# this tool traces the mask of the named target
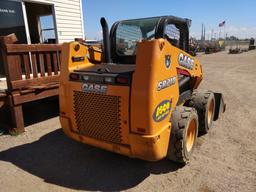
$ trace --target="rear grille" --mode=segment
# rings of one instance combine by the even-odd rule
[[[121,123],[120,112],[120,97],[100,94],[80,92],[81,91],[74,91],[74,108],[76,124],[80,134],[97,139],[115,143],[121,143],[121,127],[120,121]]]

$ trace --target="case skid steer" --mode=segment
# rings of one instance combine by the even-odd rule
[[[62,53],[62,61],[60,81],[60,121],[65,134],[73,139],[87,144],[131,157],[152,161],[156,161],[166,157],[171,160],[186,164],[190,158],[196,143],[198,132],[207,133],[211,127],[213,121],[217,120],[220,114],[226,110],[221,93],[215,93],[211,91],[201,91],[197,90],[202,78],[202,67],[198,60],[189,54],[189,32],[190,20],[171,16],[155,17],[119,21],[114,23],[110,31],[105,18],[100,18],[103,32],[103,50],[78,42],[64,43]]]

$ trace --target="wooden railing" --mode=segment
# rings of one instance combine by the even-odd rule
[[[61,44],[34,44],[30,45],[24,44],[14,44],[17,40],[14,34],[8,36],[0,37],[0,46],[2,54],[7,84],[7,94],[9,102],[8,103],[11,108],[14,125],[14,132],[20,132],[24,131],[24,126],[22,110],[22,104],[28,102],[52,96],[58,95],[59,77],[60,64],[61,52]]]
[[[0,109],[5,103],[7,98],[5,97],[7,96],[5,92],[1,92],[0,90]]]
[[[55,44],[51,45],[35,44],[31,45],[23,44],[14,44],[13,45],[14,41],[13,37],[7,37],[2,37],[1,42],[3,49],[2,55],[3,55],[4,64],[7,80],[8,89],[13,90],[26,88],[40,84],[52,83],[53,81],[58,83],[60,65],[61,45]]]

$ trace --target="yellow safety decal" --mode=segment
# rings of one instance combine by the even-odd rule
[[[159,122],[166,118],[170,112],[171,108],[171,101],[169,100],[165,100],[161,102],[155,109],[153,114],[153,118],[155,122]]]

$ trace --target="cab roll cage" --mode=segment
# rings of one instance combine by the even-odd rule
[[[121,63],[134,64],[136,59],[136,55],[126,56],[120,56],[116,54],[116,32],[118,25],[123,21],[118,21],[113,24],[110,31],[110,35],[109,36],[107,22],[106,24],[105,18],[101,18],[102,29],[104,33],[103,34],[103,43],[105,59],[105,62],[113,61],[115,63]],[[160,16],[157,24],[156,26],[155,33],[155,39],[163,38],[166,39],[165,34],[165,30],[167,25],[170,24],[175,24],[175,25],[180,31],[180,35],[179,48],[187,52],[189,52],[189,28],[191,24],[191,20],[185,18],[181,18],[173,16]],[[156,17],[151,17],[154,18]]]

